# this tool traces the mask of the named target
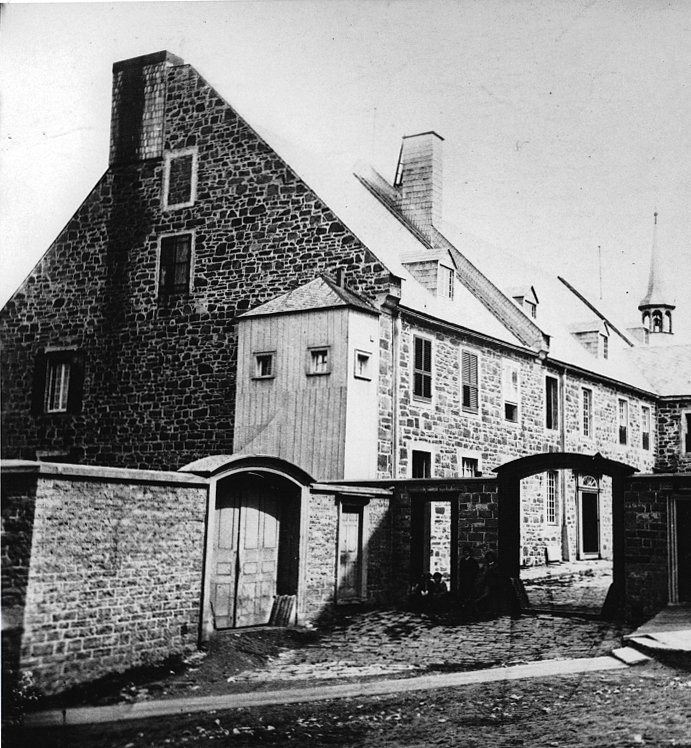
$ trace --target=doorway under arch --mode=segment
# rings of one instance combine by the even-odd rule
[[[622,607],[624,595],[624,544],[625,524],[624,487],[625,479],[637,470],[632,466],[605,458],[598,453],[591,455],[579,453],[550,452],[532,455],[517,459],[495,468],[498,478],[498,546],[503,565],[509,577],[516,579],[520,578],[521,556],[521,480],[537,474],[563,470],[572,470],[577,474],[598,480],[603,476],[611,477],[611,510],[612,582],[602,609],[602,615],[610,615]],[[592,493],[586,492],[586,513],[592,513]],[[594,535],[585,537],[587,546],[594,544]]]

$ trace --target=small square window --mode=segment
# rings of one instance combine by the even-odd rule
[[[308,349],[308,354],[307,371],[308,375],[325,375],[330,373],[330,354],[329,347],[317,347]]]
[[[354,376],[357,378],[371,380],[370,364],[371,354],[365,351],[355,350],[354,371]]]
[[[427,478],[431,477],[431,453],[427,451],[416,450],[412,450],[411,461],[411,478]]]
[[[462,457],[461,464],[461,475],[464,477],[474,477],[478,476],[479,472],[479,462],[477,458]]]
[[[255,354],[254,361],[254,371],[253,378],[258,379],[266,379],[275,377],[274,357],[274,353],[272,352]]]

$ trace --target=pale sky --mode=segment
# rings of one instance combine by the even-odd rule
[[[0,26],[0,143],[0,305],[9,298],[107,168],[112,62],[166,48],[192,65],[248,120],[310,150],[338,152],[353,161],[366,160],[392,180],[402,135],[433,129],[445,138],[445,218],[486,241],[550,267],[597,300],[599,294],[598,245],[602,247],[603,296],[625,323],[638,320],[637,304],[646,291],[654,209],[659,211],[658,241],[676,303],[676,338],[691,340],[691,42],[691,4],[686,0],[558,1],[463,0],[426,2],[262,0],[253,2],[4,4]]]

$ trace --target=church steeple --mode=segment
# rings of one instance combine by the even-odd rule
[[[657,210],[654,215],[653,240],[652,244],[650,270],[647,292],[638,307],[642,315],[642,325],[652,334],[664,333],[672,335],[672,312],[675,308],[672,297],[664,286],[659,252],[657,240],[657,223],[658,215]]]

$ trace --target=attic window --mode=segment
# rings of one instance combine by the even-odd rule
[[[196,200],[197,153],[195,149],[186,149],[166,154],[164,166],[163,209],[173,209],[191,206]]]
[[[275,377],[275,368],[274,364],[275,352],[264,352],[262,353],[255,354],[254,361],[254,371],[253,378],[258,379],[267,379]]]
[[[330,373],[330,366],[329,347],[316,347],[308,349],[307,372],[308,375],[325,375]]]
[[[531,318],[536,318],[537,314],[537,306],[532,300],[525,299],[524,304],[526,311]]]

